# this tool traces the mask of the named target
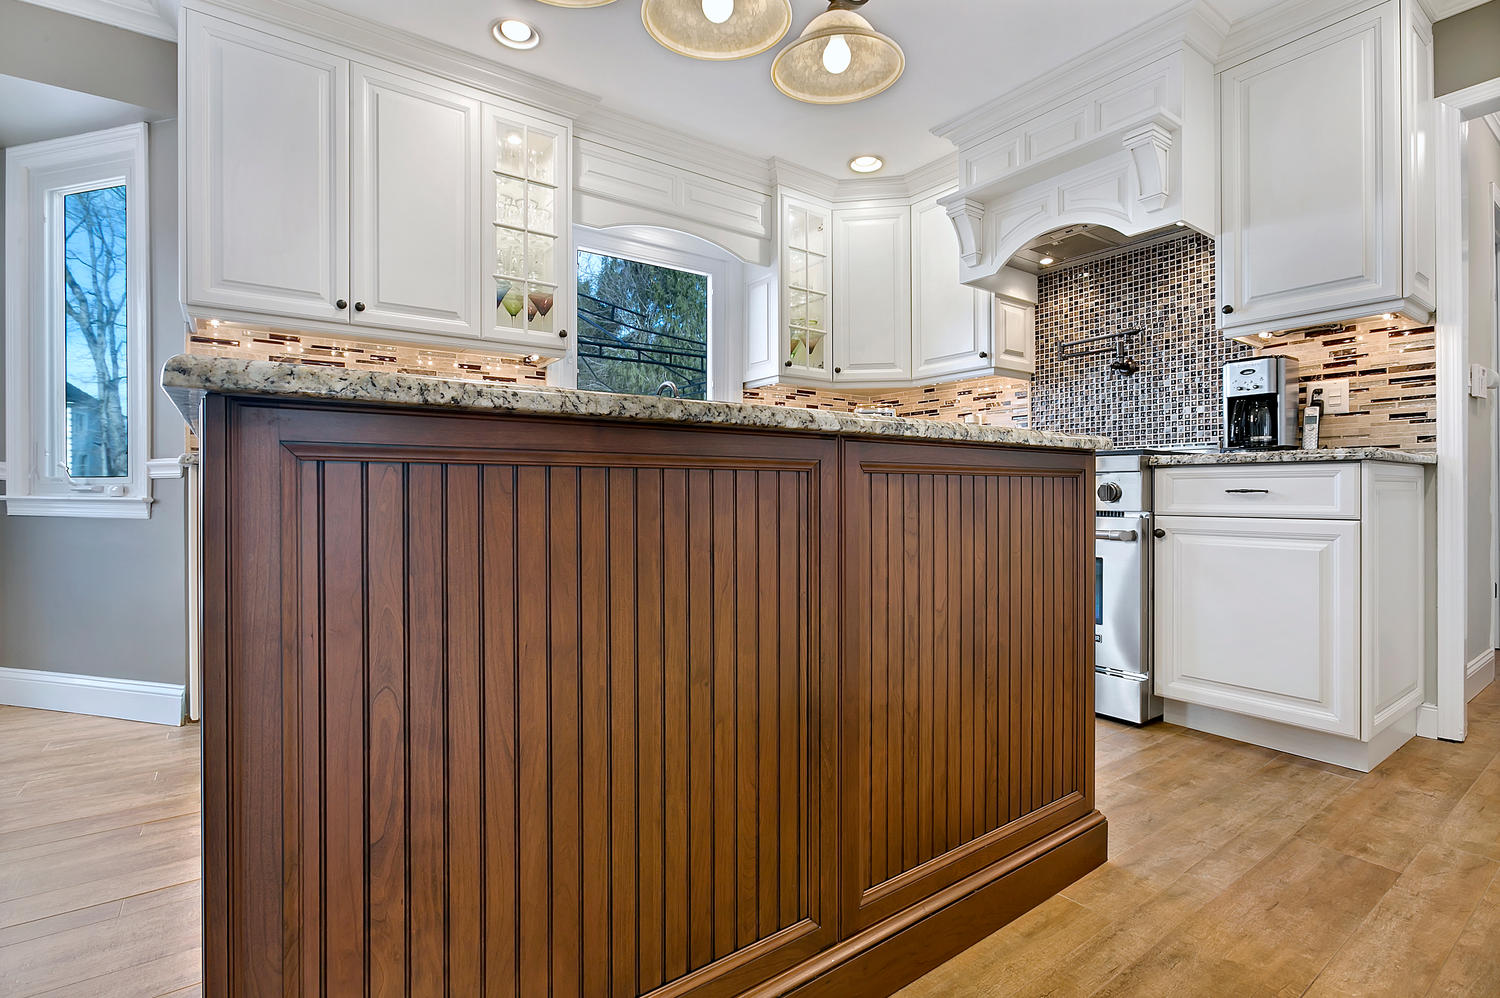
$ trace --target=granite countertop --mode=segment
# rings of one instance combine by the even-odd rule
[[[1158,467],[1182,466],[1374,461],[1426,465],[1436,465],[1437,455],[1429,452],[1405,451],[1375,447],[1345,447],[1313,450],[1271,450],[1164,454],[1148,455],[1143,460],[1146,465]]]
[[[756,404],[700,401],[549,388],[533,388],[405,374],[183,354],[170,358],[162,368],[161,386],[196,430],[202,398],[206,393],[263,396],[354,403],[489,411],[517,414],[793,431],[881,438],[905,438],[1094,451],[1109,446],[1107,438],[926,419],[895,418]]]

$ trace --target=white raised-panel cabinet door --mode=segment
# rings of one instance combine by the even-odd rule
[[[185,20],[184,136],[184,295],[188,304],[327,321],[346,321],[349,313],[337,303],[348,298],[348,62],[332,55],[191,11]]]
[[[452,336],[479,336],[477,276],[474,263],[481,253],[480,233],[482,225],[480,163],[480,105],[470,98],[356,64],[352,69],[351,278],[352,320],[355,324],[423,331]]]
[[[1391,300],[1402,296],[1402,195],[1399,55],[1401,38],[1398,3],[1392,0],[1225,71],[1221,76],[1221,234],[1217,245],[1221,328],[1231,335],[1236,327]]]
[[[1165,698],[1216,708],[1314,730],[1354,737],[1360,736],[1360,526],[1358,522],[1159,516],[1155,581],[1157,693]]]
[[[776,293],[777,280],[774,273],[768,273],[749,282],[746,291],[745,365],[744,379],[747,383],[775,380],[779,374],[778,356],[779,350],[779,338],[777,334],[778,316]]]
[[[954,227],[944,208],[933,199],[919,203],[913,210],[913,274],[914,374],[917,379],[931,379],[988,369],[992,364],[992,322],[991,295],[960,283],[960,249]]]
[[[834,311],[834,372],[836,382],[905,382],[911,379],[910,209],[903,205],[836,210],[833,217],[835,254],[833,293]]]
[[[1364,514],[1362,544],[1363,737],[1367,740],[1411,713],[1422,701],[1428,594],[1426,583],[1426,530],[1424,469],[1419,466],[1372,462],[1362,464]]]
[[[1036,305],[995,296],[995,311],[994,359],[991,365],[1012,373],[1029,375],[1035,372],[1035,335]]]

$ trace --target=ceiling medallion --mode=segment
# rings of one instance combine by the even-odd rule
[[[773,83],[787,96],[811,104],[843,104],[870,98],[888,89],[901,77],[905,67],[905,54],[894,40],[878,31],[854,9],[864,5],[868,0],[831,0],[828,10],[811,21],[798,39],[779,53],[772,67]]]
[[[679,54],[701,60],[722,61],[748,58],[770,50],[788,34],[792,24],[792,12],[789,0],[643,0],[641,15],[647,31],[658,43]]]

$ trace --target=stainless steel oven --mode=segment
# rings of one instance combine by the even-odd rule
[[[1095,670],[1096,713],[1140,725],[1162,716],[1162,701],[1153,693],[1152,650],[1152,543],[1154,523],[1150,507],[1150,475],[1142,468],[1142,452],[1100,454],[1098,459],[1095,534]]]

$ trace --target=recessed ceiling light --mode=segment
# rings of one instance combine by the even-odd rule
[[[874,155],[860,155],[850,161],[849,166],[854,172],[867,174],[880,171],[885,164],[882,158]]]
[[[520,50],[528,50],[537,47],[540,41],[540,34],[533,26],[526,22],[515,18],[506,18],[495,22],[490,29],[495,40],[509,48]]]
[[[1258,337],[1263,340],[1267,340],[1271,339],[1272,335],[1270,332],[1261,332]]]
[[[1054,258],[1050,256],[1044,256],[1039,260],[1040,266],[1050,266],[1056,262]]]

